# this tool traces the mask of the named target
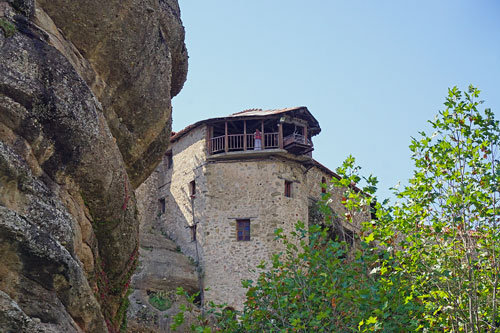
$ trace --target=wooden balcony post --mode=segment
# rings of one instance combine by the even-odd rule
[[[264,127],[264,120],[261,120],[261,130],[262,134],[261,132],[262,137],[261,142],[262,140],[262,149],[265,149],[265,142]]]
[[[307,124],[304,128],[304,144],[306,144],[307,146],[308,142],[308,137]]]
[[[227,119],[225,122],[225,136],[224,140],[225,146],[225,151],[227,154],[228,150],[228,128]]]
[[[247,134],[246,129],[247,131],[246,126],[246,120],[244,120],[244,127],[243,144],[243,148],[245,152],[247,149]]]
[[[279,147],[280,149],[284,149],[283,136],[283,123],[280,123],[279,126]]]

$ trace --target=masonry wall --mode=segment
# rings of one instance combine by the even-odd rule
[[[329,205],[333,212],[338,215],[341,220],[344,227],[356,233],[359,233],[362,221],[366,221],[370,219],[369,209],[367,207],[361,211],[357,212],[354,212],[351,222],[346,222],[345,217],[346,210],[342,203],[342,198],[345,192],[345,189],[331,186],[331,183],[332,175],[331,175],[318,167],[314,167],[307,172],[307,186],[305,187],[308,192],[309,199],[316,201],[321,199],[321,189],[320,185],[324,177],[328,186],[328,191],[331,195]]]
[[[191,131],[172,145],[173,159],[173,167],[169,169],[165,160],[159,167],[159,199],[165,198],[166,212],[160,216],[169,237],[178,244],[182,252],[200,262],[203,286],[211,289],[205,293],[205,300],[220,303],[226,303],[237,310],[242,308],[246,290],[241,285],[241,280],[246,279],[256,280],[259,272],[255,268],[263,261],[269,261],[271,255],[282,250],[282,245],[275,240],[274,230],[281,227],[287,234],[295,229],[295,223],[300,220],[307,224],[309,216],[309,207],[312,202],[321,198],[321,181],[324,176],[328,182],[332,177],[319,167],[306,168],[291,155],[270,154],[257,156],[251,152],[243,153],[231,159],[210,158],[206,153],[206,127],[199,127]],[[236,224],[238,219],[249,219],[251,227],[251,241],[237,241]],[[343,194],[341,189],[334,189],[331,206],[335,212],[341,216],[346,212],[340,202]],[[192,241],[189,225],[193,224],[192,206],[194,209],[194,220],[197,225],[196,243]],[[192,203],[188,185],[193,179],[196,183],[196,195]],[[285,181],[292,182],[292,197],[285,197]]]
[[[203,263],[203,248],[197,245],[192,239],[190,226],[203,220],[203,213],[205,205],[207,187],[204,172],[206,161],[206,128],[202,126],[192,130],[173,144],[172,143],[173,166],[169,169],[166,157],[157,169],[160,171],[158,196],[157,200],[164,199],[166,211],[159,217],[164,224],[167,236],[179,246],[181,251],[190,257]],[[194,180],[196,185],[196,192],[194,202],[194,221],[193,214],[191,196],[189,183]],[[197,236],[202,236],[201,230],[197,228]],[[197,237],[199,242],[203,237]]]
[[[280,251],[280,244],[274,240],[274,230],[282,227],[286,233],[292,231],[297,220],[306,221],[308,212],[307,192],[302,189],[305,184],[305,178],[302,167],[296,164],[267,159],[211,163],[207,165],[206,172],[208,190],[204,226],[205,237],[203,247],[205,255],[205,273],[204,284],[212,289],[206,293],[206,298],[221,303],[225,303],[237,309],[241,308],[245,294],[245,289],[241,287],[241,279],[256,279],[258,272],[252,272],[261,261],[267,261],[272,254]],[[251,241],[238,241],[236,233],[236,219],[251,219]],[[292,182],[292,197],[284,197],[284,186],[285,180]]]

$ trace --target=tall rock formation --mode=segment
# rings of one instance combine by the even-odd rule
[[[124,321],[129,281],[137,263],[138,249],[138,215],[134,191],[156,167],[168,143],[171,126],[171,98],[181,90],[187,71],[187,56],[177,0],[92,0],[80,1],[58,0],[0,0],[0,332],[92,332],[117,331]]]
[[[158,202],[158,193],[160,175],[163,168],[158,167],[152,174],[135,192],[139,214],[140,225],[139,229],[140,239],[139,257],[140,262],[131,280],[131,294],[129,298],[130,304],[127,314],[128,326],[128,333],[149,333],[172,332],[171,327],[182,304],[187,305],[185,297],[177,295],[176,288],[181,287],[191,295],[200,292],[199,271],[194,259],[182,253],[179,246],[173,241],[167,237],[166,229],[161,219],[161,213]],[[184,313],[184,323],[176,329],[180,332],[189,331],[191,324],[195,324],[200,311],[196,307],[196,311]]]

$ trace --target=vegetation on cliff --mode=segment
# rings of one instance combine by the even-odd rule
[[[200,325],[191,327],[197,331],[210,332],[215,325],[217,330],[244,332],[279,331],[409,331],[422,330],[440,331],[495,332],[500,330],[500,314],[498,307],[500,237],[498,222],[500,172],[498,166],[500,127],[490,109],[479,111],[479,91],[471,85],[466,93],[454,88],[450,89],[445,104],[446,108],[430,123],[434,131],[430,136],[422,131],[420,139],[412,139],[410,147],[415,165],[415,171],[407,186],[395,192],[400,202],[393,205],[375,200],[376,177],[362,178],[352,156],[336,171],[343,177],[339,180],[333,178],[329,186],[342,187],[345,191],[343,203],[348,211],[343,217],[347,224],[355,212],[370,206],[377,217],[364,223],[358,244],[352,247],[347,243],[328,237],[335,219],[326,205],[329,199],[328,193],[323,199],[322,213],[325,218],[323,225],[306,226],[299,222],[295,233],[286,236],[278,229],[275,236],[285,244],[286,250],[274,256],[269,264],[261,264],[266,270],[257,281],[242,281],[248,290],[243,312],[224,310],[224,306],[211,305],[208,311],[216,319],[214,323],[201,316]],[[361,194],[348,185],[362,181],[366,183]],[[182,322],[182,311],[176,319]]]

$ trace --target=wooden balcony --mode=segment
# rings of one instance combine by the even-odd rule
[[[283,138],[283,144],[284,148],[291,153],[298,155],[306,154],[310,152],[314,149],[313,146],[312,141],[303,135],[296,133],[287,136]]]
[[[262,133],[261,148],[256,150],[276,149],[278,148],[285,149],[291,153],[298,155],[310,153],[313,149],[313,145],[311,141],[304,136],[299,134],[295,134],[289,135],[284,138],[280,138],[280,132]],[[255,151],[255,138],[254,134],[228,134],[215,137],[209,139],[209,151],[210,155],[235,151]]]
[[[210,154],[215,154],[223,152],[234,151],[240,151],[255,150],[255,141],[254,134],[229,134],[215,137],[210,139]],[[268,149],[275,149],[280,147],[279,142],[279,132],[273,133],[263,133],[263,139],[261,143],[261,150]],[[227,151],[226,148],[226,141],[227,143]]]

